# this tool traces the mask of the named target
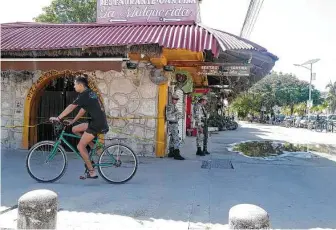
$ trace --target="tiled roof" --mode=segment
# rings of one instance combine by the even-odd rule
[[[1,25],[1,51],[21,51],[44,50],[69,49],[76,48],[96,47],[119,46],[149,44],[158,44],[163,47],[172,49],[176,48],[187,49],[194,51],[198,51],[211,50],[217,56],[220,51],[231,50],[256,50],[267,53],[266,49],[254,43],[231,34],[221,31],[209,28],[200,24],[188,23],[183,24],[179,23],[162,24],[158,23],[142,24],[100,24],[96,23],[84,24],[58,24],[36,23],[7,23]]]

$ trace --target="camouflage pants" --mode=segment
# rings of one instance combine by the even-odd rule
[[[197,126],[196,127],[196,132],[197,130],[196,135],[197,133],[196,138],[196,143],[197,147],[202,147],[204,142],[204,127],[201,125]],[[203,133],[201,130],[203,127]]]
[[[168,124],[168,128],[170,135],[169,148],[179,149],[180,141],[179,132],[179,128],[178,123],[174,124]]]

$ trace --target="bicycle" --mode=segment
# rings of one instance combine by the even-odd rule
[[[322,120],[323,121],[318,121],[315,126],[315,131],[317,132],[321,132],[325,129],[327,129],[327,122]]]
[[[64,143],[73,152],[82,159],[81,155],[76,148],[65,139],[65,137],[73,137],[78,139],[82,138],[80,136],[70,133],[65,132],[65,130],[68,125],[64,122],[57,122],[58,126],[55,130],[61,131],[56,141],[41,141],[32,146],[26,158],[26,167],[30,176],[38,182],[47,183],[51,183],[57,181],[64,175],[68,165],[68,161],[65,149],[63,148],[62,143]],[[102,144],[97,137],[93,140],[94,146],[89,154],[89,158],[94,168],[97,167],[99,173],[107,182],[115,184],[122,184],[132,179],[136,172],[138,167],[138,159],[131,148],[120,142],[128,138],[114,138],[110,140],[118,141],[116,143],[112,143],[103,148],[103,144]],[[44,159],[42,158],[44,164],[49,165],[54,164],[56,160],[60,159],[62,163],[55,175],[49,178],[45,178],[52,172],[53,169],[47,170],[37,170],[32,167],[32,163],[34,163],[34,155],[40,153],[39,148],[42,147],[50,147],[47,155]],[[113,179],[105,173],[105,169],[123,169],[131,161],[132,161],[129,174],[121,179]],[[93,162],[93,155],[99,156],[98,163]],[[103,150],[100,155],[97,154],[97,150],[102,148]],[[129,157],[122,160],[127,152],[129,153]],[[42,173],[42,177],[36,174],[41,171]],[[84,175],[88,172],[86,165]],[[118,151],[115,158],[114,154],[116,150]],[[85,177],[80,179],[86,179]]]

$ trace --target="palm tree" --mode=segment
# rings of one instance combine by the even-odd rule
[[[298,104],[294,106],[294,112],[300,116],[302,116],[306,113],[306,109],[307,107],[306,103],[303,102],[303,103]]]
[[[336,80],[333,84],[330,80],[330,83],[325,87],[329,89],[327,99],[326,99],[328,102],[329,108],[331,113],[335,113],[336,111]]]

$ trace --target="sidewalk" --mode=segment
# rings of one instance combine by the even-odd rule
[[[259,139],[264,132],[257,128],[241,129],[236,131],[215,133],[210,139],[209,148],[211,155],[204,157],[196,157],[195,138],[187,138],[181,153],[188,159],[184,161],[176,161],[171,159],[145,158],[140,158],[139,169],[136,175],[129,183],[121,185],[113,185],[105,183],[102,179],[94,181],[76,179],[83,172],[83,163],[71,157],[68,170],[61,180],[53,184],[39,184],[32,180],[27,174],[24,163],[25,154],[21,152],[2,151],[2,182],[1,206],[10,207],[14,206],[21,195],[31,190],[43,188],[55,191],[59,196],[59,202],[58,229],[186,229],[227,229],[229,209],[236,204],[247,203],[258,205],[268,211],[273,228],[298,228],[302,229],[319,228],[336,228],[336,199],[335,195],[336,187],[336,181],[332,175],[336,175],[336,163],[323,158],[300,159],[292,158],[285,158],[273,161],[255,160],[233,153],[229,153],[226,149],[227,144],[246,139]],[[0,215],[0,227],[15,228],[17,210],[10,211]]]

